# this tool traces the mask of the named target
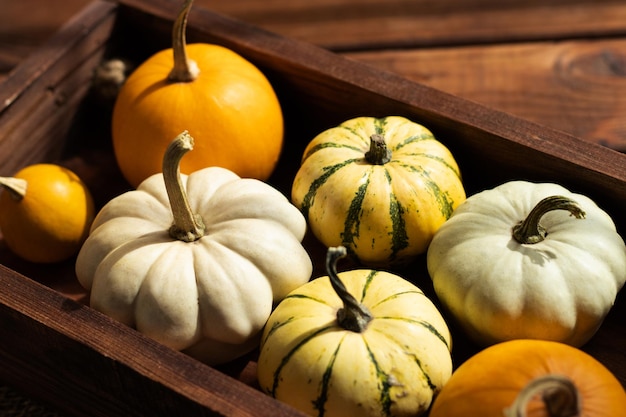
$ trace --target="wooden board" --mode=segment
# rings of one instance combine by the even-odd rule
[[[613,216],[621,230],[626,230],[626,156],[607,148],[452,95],[298,41],[292,40],[199,8],[190,15],[188,40],[214,42],[233,48],[260,67],[274,85],[285,110],[287,138],[284,155],[271,183],[286,194],[304,146],[313,135],[350,117],[364,115],[383,116],[398,113],[425,124],[456,155],[469,194],[511,179],[560,182],[572,190],[589,195]],[[0,335],[0,380],[8,381],[36,398],[44,399],[69,414],[90,416],[179,415],[279,416],[298,414],[261,393],[254,384],[255,354],[216,370],[159,344],[87,307],[85,294],[76,283],[72,261],[49,268],[25,264],[0,247]],[[35,161],[51,160],[70,165],[87,181],[100,204],[128,187],[117,172],[110,150],[107,113],[95,100],[89,88],[94,67],[105,57],[119,56],[139,62],[153,52],[168,46],[171,22],[178,9],[177,3],[165,0],[123,0],[120,5],[97,0],[14,70],[0,87],[0,175],[9,175],[11,170]],[[626,335],[622,318],[626,308],[622,295],[604,325],[585,349],[600,360],[626,385]],[[421,258],[400,272],[432,294]],[[455,331],[455,365],[479,349]],[[311,250],[319,276],[322,250],[309,236],[305,244]]]
[[[470,46],[462,48],[440,48],[346,53],[350,57],[385,70],[401,74],[410,79],[530,120],[621,151],[626,151],[626,84],[626,39],[599,39],[555,42],[543,42],[480,46]]]
[[[555,0],[550,1],[448,0],[436,2],[421,0],[326,0],[313,2],[305,0],[272,0],[260,2],[256,0],[196,0],[196,5],[228,15],[288,37],[310,42],[439,89],[621,151],[626,151],[626,125],[623,120],[625,89],[624,74],[626,26],[626,5],[623,1]],[[53,7],[41,0],[5,0],[0,18],[0,79],[39,45],[66,19],[90,0],[69,0]]]

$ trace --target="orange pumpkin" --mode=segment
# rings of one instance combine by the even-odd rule
[[[442,390],[432,406],[430,417],[561,417],[569,416],[604,417],[621,417],[626,409],[626,393],[618,380],[605,366],[588,354],[574,347],[559,342],[527,339],[518,339],[494,345],[478,353],[459,366]]]
[[[278,99],[269,81],[257,67],[233,51],[221,46],[203,43],[185,44],[185,23],[193,0],[187,0],[174,25],[173,34],[173,47],[156,53],[133,71],[121,88],[115,103],[112,120],[112,135],[115,154],[119,167],[129,183],[135,187],[148,176],[160,172],[164,153],[172,138],[186,130],[195,138],[195,152],[182,162],[181,171],[187,174],[208,166],[220,166],[231,170],[240,176],[266,180],[273,171],[281,152],[283,140],[283,115]]]
[[[5,189],[0,195],[0,225],[5,243],[12,252],[28,261],[38,263],[51,263],[63,261],[75,255],[88,235],[89,229],[95,215],[94,203],[90,191],[75,173],[68,169],[55,164],[35,164],[24,168],[10,178],[0,178],[0,183]]]

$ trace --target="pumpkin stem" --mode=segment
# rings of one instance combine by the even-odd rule
[[[545,239],[547,232],[539,223],[542,216],[548,212],[554,210],[568,210],[572,215],[578,219],[584,218],[586,214],[576,202],[564,196],[551,196],[543,199],[534,207],[526,218],[513,227],[512,232],[513,238],[518,242],[524,244],[532,244],[540,242]]]
[[[329,248],[327,253],[326,262],[326,267],[332,287],[343,302],[344,307],[338,310],[337,315],[338,324],[344,329],[359,333],[364,331],[368,324],[373,318],[371,314],[365,306],[361,304],[350,294],[337,274],[337,261],[347,255],[347,249],[343,246]]]
[[[168,80],[174,82],[190,82],[196,79],[199,73],[199,69],[196,63],[188,58],[186,48],[186,30],[188,15],[194,0],[185,0],[181,10],[174,23],[172,34],[172,43],[174,66],[168,76]]]
[[[383,135],[377,134],[373,134],[370,138],[370,147],[369,151],[365,153],[365,158],[368,163],[375,165],[383,165],[391,160],[391,151],[387,147]]]
[[[23,179],[19,178],[7,177],[0,177],[0,186],[4,187],[9,193],[12,198],[16,201],[22,200],[25,196],[27,188],[27,181]]]
[[[174,222],[169,231],[171,237],[186,242],[192,242],[204,236],[205,230],[205,226],[200,216],[192,212],[180,175],[180,162],[182,158],[189,150],[193,149],[194,140],[185,130],[173,140],[168,147],[164,155],[163,166],[163,176],[172,211]]]
[[[581,415],[581,406],[579,393],[575,385],[572,380],[564,376],[556,375],[546,375],[537,378],[529,382],[522,390],[512,405],[508,408],[504,410],[504,417],[526,417],[526,411],[528,404],[537,394],[541,394],[541,398],[544,403],[549,417],[576,417]]]

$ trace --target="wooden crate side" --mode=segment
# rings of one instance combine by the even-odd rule
[[[53,161],[61,155],[64,139],[73,121],[73,115],[90,88],[93,71],[102,58],[104,51],[103,45],[110,35],[115,22],[115,6],[109,3],[95,2],[87,7],[84,12],[70,21],[36,53],[28,58],[14,70],[0,86],[0,147],[4,150],[0,156],[0,175],[11,175],[20,168],[31,163],[43,161]]]

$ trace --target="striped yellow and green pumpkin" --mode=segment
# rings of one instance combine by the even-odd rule
[[[404,263],[425,252],[434,234],[466,197],[458,165],[450,151],[426,128],[403,117],[390,116],[385,118],[363,117],[354,118],[321,133],[307,145],[292,187],[292,202],[303,212],[314,235],[326,246],[345,246],[351,255],[363,264],[370,266],[386,266]]]
[[[427,410],[434,398],[451,376],[452,368],[450,332],[441,314],[428,297],[416,286],[399,276],[383,271],[360,269],[336,273],[336,261],[347,253],[345,247],[331,247],[328,252],[327,263],[328,276],[315,279],[288,294],[278,305],[268,320],[262,337],[258,362],[258,381],[264,392],[312,416],[341,417],[418,416]]]

